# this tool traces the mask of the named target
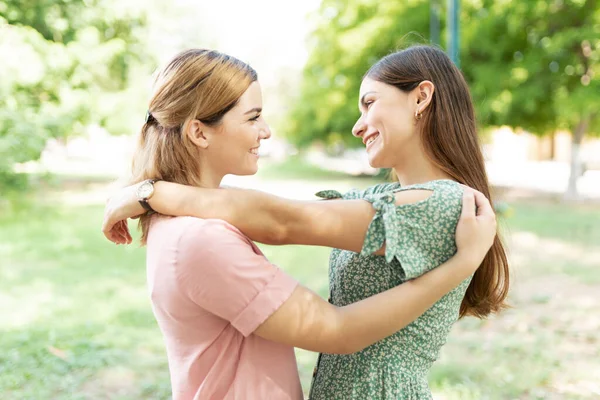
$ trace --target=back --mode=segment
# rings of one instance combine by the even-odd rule
[[[174,218],[155,216],[150,227],[147,245],[147,279],[154,314],[164,337],[167,351],[174,400],[201,399],[302,399],[302,395],[293,348],[263,339],[251,333],[265,320],[290,296],[297,282],[269,262],[255,245],[234,227],[221,220],[205,220],[189,217]]]

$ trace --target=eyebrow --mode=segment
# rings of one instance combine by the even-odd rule
[[[370,91],[365,93],[361,96],[360,103],[363,107],[367,106],[365,104],[365,97],[370,94],[375,93],[377,92],[373,91]]]
[[[260,113],[262,112],[262,108],[256,107],[257,108],[253,108],[243,114],[245,115],[250,114],[256,112],[256,113]]]

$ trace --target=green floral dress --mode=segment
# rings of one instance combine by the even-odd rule
[[[449,180],[439,180],[426,183],[402,187],[398,184],[381,184],[361,192],[355,190],[343,195],[333,191],[318,192],[317,196],[325,198],[363,199],[372,203],[376,213],[368,229],[363,249],[360,254],[335,248],[331,253],[329,277],[332,304],[342,306],[359,301],[413,279],[438,266],[452,257],[456,253],[455,230],[461,211],[463,190],[457,183]],[[428,384],[427,375],[459,314],[460,305],[471,279],[469,278],[445,296],[415,321],[397,333],[354,354],[346,355],[320,354],[315,369],[309,400],[343,400],[358,399],[365,400],[388,399],[423,400],[432,398]],[[433,191],[430,197],[417,203],[396,206],[394,192],[419,189]],[[386,242],[385,256],[370,256]]]

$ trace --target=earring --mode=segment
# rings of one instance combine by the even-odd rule
[[[415,112],[415,117],[418,121],[419,120],[422,118],[422,113],[418,113],[420,112],[417,110]]]

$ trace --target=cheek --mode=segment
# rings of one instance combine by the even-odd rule
[[[404,140],[409,138],[413,135],[414,131],[414,121],[412,117],[409,113],[404,110],[396,110],[396,112],[391,114],[386,123],[386,131],[390,137],[390,139],[399,140]]]

